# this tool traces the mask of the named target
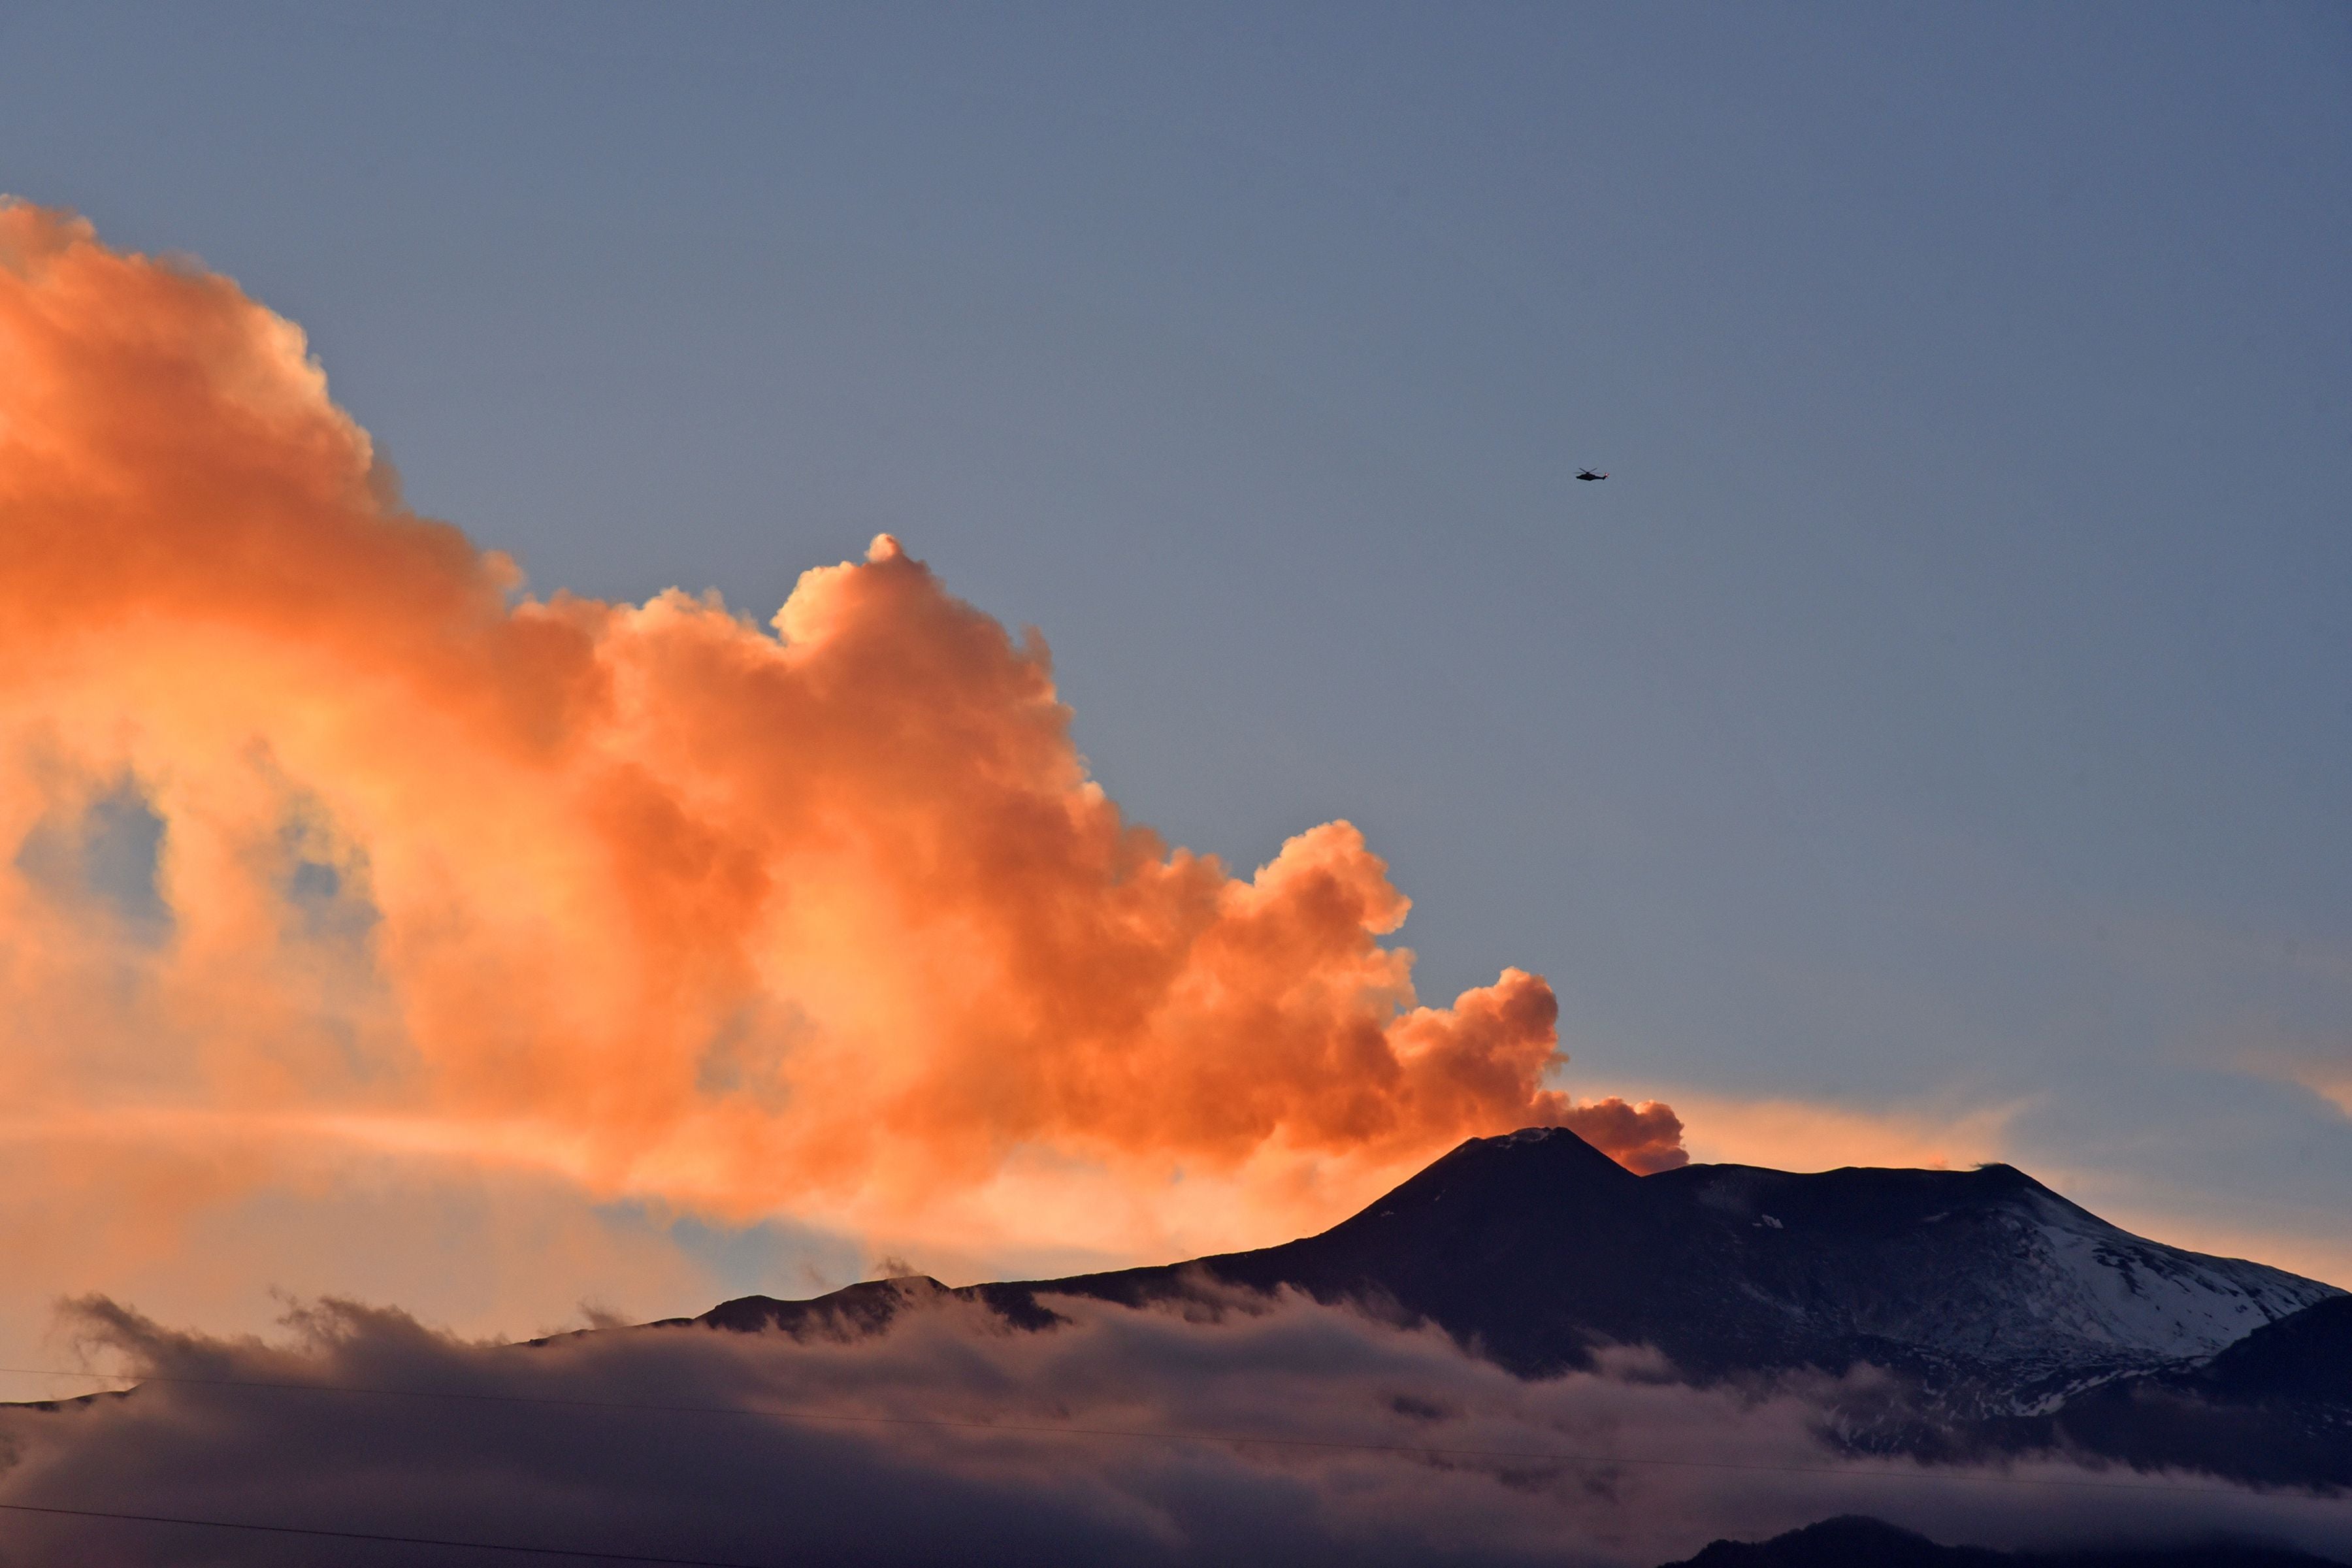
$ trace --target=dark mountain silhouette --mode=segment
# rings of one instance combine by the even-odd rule
[[[949,1289],[931,1279],[871,1281],[804,1302],[751,1296],[719,1306],[698,1321],[722,1328],[851,1337],[877,1330],[911,1304],[946,1294],[980,1301],[1017,1326],[1050,1327],[1056,1295],[1130,1304],[1281,1287],[1442,1327],[1466,1346],[1526,1376],[1586,1366],[1604,1345],[1652,1345],[1693,1380],[1874,1365],[1894,1373],[1906,1394],[1890,1404],[1834,1413],[1852,1447],[1944,1458],[2059,1447],[2142,1463],[2188,1464],[2248,1479],[2352,1485],[2352,1299],[2326,1285],[2264,1266],[2177,1249],[2121,1231],[2007,1164],[1964,1171],[1844,1169],[1806,1175],[1735,1165],[1697,1165],[1637,1177],[1563,1129],[1470,1140],[1356,1215],[1321,1234],[1279,1246],[1175,1265]]]
[[[2006,1164],[1963,1172],[1853,1168],[1803,1175],[1741,1166],[1697,1165],[1637,1177],[1563,1129],[1470,1140],[1358,1215],[1319,1235],[1276,1247],[1172,1265],[963,1289],[1019,1323],[1051,1322],[1048,1296],[1065,1293],[1136,1304],[1196,1292],[1204,1280],[1265,1290],[1287,1285],[1326,1301],[1353,1300],[1436,1323],[1513,1371],[1534,1375],[1585,1365],[1601,1344],[1653,1344],[1693,1377],[1810,1367],[1838,1373],[1863,1362],[1907,1373],[1961,1413],[2043,1413],[2074,1387],[2208,1356],[2338,1291],[2278,1269],[2169,1248],[2115,1228]],[[718,1307],[702,1321],[729,1328],[870,1329],[937,1282],[877,1281],[803,1303],[749,1297]]]
[[[2044,1416],[1992,1425],[1998,1446],[2009,1448],[2069,1447],[2147,1467],[2178,1466],[2207,1470],[2233,1479],[2352,1488],[2352,1297],[2336,1296],[2261,1329],[2208,1360],[2120,1379],[2081,1392]]]
[[[2294,1550],[2220,1541],[2163,1548],[2011,1552],[1975,1547],[1938,1545],[1928,1538],[1874,1519],[1850,1516],[1829,1520],[1759,1542],[1715,1542],[1693,1557],[1664,1568],[2338,1568],[2325,1559]]]
[[[2352,1296],[2338,1295],[2258,1331],[2221,1352],[2196,1373],[2196,1382],[2211,1396],[2248,1402],[2282,1397],[2319,1397],[2352,1408]]]

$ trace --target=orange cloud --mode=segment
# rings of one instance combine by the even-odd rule
[[[522,597],[513,563],[403,508],[364,432],[332,403],[299,330],[200,268],[110,251],[76,218],[0,205],[0,848],[18,847],[0,877],[0,1085],[18,1118],[166,1116],[224,1128],[220,1181],[258,1181],[286,1128],[562,1173],[594,1193],[651,1194],[733,1218],[785,1208],[905,1228],[952,1193],[1067,1165],[1145,1191],[1196,1173],[1286,1214],[1322,1214],[1465,1135],[1563,1122],[1642,1170],[1680,1163],[1680,1124],[1664,1105],[1576,1105],[1543,1082],[1561,1060],[1547,984],[1515,968],[1442,1008],[1418,1005],[1409,950],[1384,944],[1410,907],[1353,826],[1335,821],[1300,834],[1246,880],[1123,819],[1075,751],[1045,647],[956,599],[887,535],[862,561],[807,571],[767,632],[710,598],[667,592],[641,605]]]
[[[1848,1166],[1958,1169],[2007,1157],[2010,1124],[2025,1107],[2025,1102],[1948,1113],[1913,1110],[1875,1110],[1790,1100],[1743,1100],[1678,1092],[1676,1101],[1691,1112],[1702,1132],[1694,1138],[1690,1154],[1706,1162],[1754,1165],[1793,1171],[1819,1171]]]
[[[2236,1053],[2240,1066],[2256,1076],[2297,1085],[2323,1100],[2346,1118],[2352,1118],[2352,1043],[2318,1037],[2281,1041],[2264,1040],[2242,1047]]]

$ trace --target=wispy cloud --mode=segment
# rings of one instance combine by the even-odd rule
[[[1741,1099],[1678,1090],[1674,1100],[1687,1121],[1686,1143],[1694,1158],[1705,1162],[1752,1164],[1797,1171],[1817,1171],[1848,1165],[1941,1168],[1964,1168],[2010,1157],[2010,1124],[2033,1103],[2024,1099],[1999,1105],[1942,1109],[1911,1107],[1874,1108],[1790,1099]]]

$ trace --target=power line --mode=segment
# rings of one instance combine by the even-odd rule
[[[1376,1453],[1413,1457],[1547,1462],[1596,1467],[1633,1466],[1969,1484],[2001,1484],[2067,1489],[2156,1492],[2170,1495],[2243,1495],[2245,1488],[2051,1477],[2032,1477],[1916,1468],[1906,1470],[1850,1465],[1802,1465],[1392,1443],[1167,1429],[1128,1428],[833,1412],[793,1407],[638,1402],[457,1390],[407,1389],[351,1384],[158,1375],[142,1376],[137,1382],[191,1386],[488,1403],[664,1414],[714,1415],[804,1423],[932,1428],[999,1434],[1119,1439]],[[127,1375],[50,1369],[0,1367],[0,1373],[128,1381]],[[2266,1493],[2300,1501],[2341,1505],[2347,1498],[2307,1493]]]
[[[548,1557],[563,1557],[616,1563],[666,1565],[669,1568],[773,1568],[772,1564],[750,1563],[740,1560],[720,1560],[533,1545],[242,1521],[5,1502],[0,1502],[0,1508],[16,1512],[97,1520],[120,1521],[240,1531],[382,1543],[440,1547]]]

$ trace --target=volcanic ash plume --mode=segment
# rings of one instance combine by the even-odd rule
[[[860,562],[807,571],[767,631],[708,597],[668,592],[641,605],[524,597],[511,562],[402,508],[362,430],[332,404],[299,330],[201,269],[107,250],[78,219],[16,204],[0,208],[0,1066],[12,1137],[52,1139],[55,1173],[71,1164],[82,1131],[149,1148],[204,1146],[202,1183],[152,1181],[140,1202],[164,1208],[280,1175],[298,1147],[513,1165],[737,1218],[783,1208],[898,1224],[961,1192],[1082,1168],[1149,1195],[1180,1171],[1258,1202],[1318,1207],[1475,1132],[1564,1122],[1642,1170],[1681,1163],[1678,1121],[1664,1105],[1574,1104],[1541,1082],[1559,1058],[1549,987],[1516,968],[1439,1009],[1415,1004],[1407,950],[1382,944],[1409,908],[1354,826],[1336,821],[1300,834],[1246,880],[1123,819],[1075,752],[1045,647],[957,600],[887,535]]]

